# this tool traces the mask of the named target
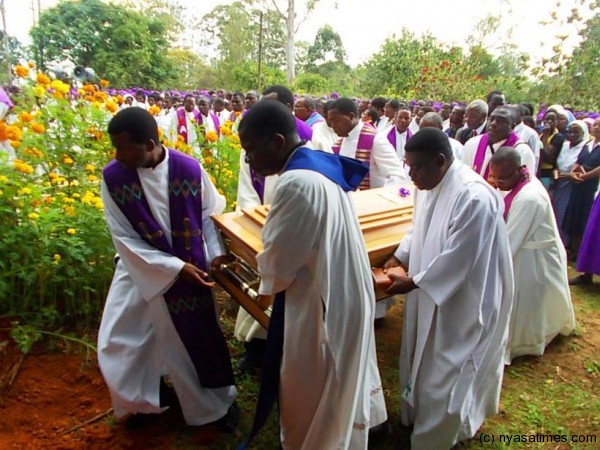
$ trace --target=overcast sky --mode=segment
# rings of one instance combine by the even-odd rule
[[[506,34],[512,26],[512,41],[519,46],[520,50],[531,55],[534,61],[551,53],[550,47],[556,42],[552,38],[561,28],[540,25],[540,21],[548,19],[556,0],[343,0],[320,0],[319,4],[300,29],[296,39],[312,42],[318,29],[328,23],[340,34],[348,55],[348,62],[352,65],[357,65],[379,50],[385,39],[395,33],[399,35],[403,27],[419,35],[428,31],[448,45],[464,45],[465,37],[471,33],[476,23],[490,13],[500,15],[503,19],[499,34]],[[33,22],[32,4],[37,4],[38,0],[6,0],[7,27],[9,34],[23,41],[28,42],[27,33]],[[178,1],[200,17],[214,8],[217,4],[230,3],[234,0],[180,0]],[[562,11],[570,10],[577,0],[562,0]],[[42,9],[56,4],[57,0],[40,0]],[[301,0],[295,0],[299,6],[305,3]]]

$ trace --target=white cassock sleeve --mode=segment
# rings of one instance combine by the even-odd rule
[[[395,185],[399,184],[401,181],[407,179],[405,172],[394,148],[390,143],[384,133],[378,133],[375,137],[371,153],[371,163],[376,165],[381,176],[385,179],[384,186]]]
[[[149,244],[137,233],[128,220],[112,199],[103,180],[101,187],[101,194],[105,209],[105,215],[112,237],[115,248],[133,282],[138,288],[143,298],[147,301],[167,291],[175,280],[185,263],[179,258],[159,250]]]
[[[237,195],[236,204],[236,210],[242,210],[240,209],[261,205],[262,203],[258,194],[252,185],[249,166],[245,161],[245,150],[240,151],[240,158]]]
[[[259,293],[263,295],[271,295],[276,294],[287,289],[296,278],[299,271],[307,262],[315,248],[318,236],[321,231],[319,219],[322,215],[317,204],[313,202],[295,186],[285,183],[279,185],[275,195],[273,203],[262,232],[262,238],[264,250],[257,255],[258,268],[261,278]]]
[[[508,235],[511,251],[511,255],[513,259],[525,241],[529,236],[532,225],[536,222],[540,223],[538,216],[539,206],[535,200],[529,196],[527,192],[522,191],[516,196],[522,198],[515,198],[508,215],[507,222],[507,227]]]
[[[473,268],[473,264],[480,252],[489,243],[489,238],[484,231],[496,229],[497,213],[491,207],[491,199],[478,195],[477,191],[488,189],[474,182],[472,189],[465,190],[456,201],[451,220],[447,238],[439,255],[434,258],[427,268],[413,277],[414,283],[428,294],[439,307],[450,298],[464,285],[466,279]],[[436,223],[432,223],[429,227],[435,227]]]
[[[210,216],[222,213],[226,205],[226,200],[216,189],[205,170],[202,168],[202,232],[204,237],[206,248],[205,258],[208,269],[212,260],[217,257],[226,254],[226,250],[215,223]]]
[[[393,255],[403,264],[408,267],[409,263],[410,250],[412,241],[412,236],[414,228],[414,220],[418,208],[417,206],[419,195],[419,190],[415,188],[413,200],[412,227],[410,228],[402,239],[398,247],[395,251]]]

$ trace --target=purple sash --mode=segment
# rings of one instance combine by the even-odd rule
[[[207,270],[203,246],[202,228],[201,169],[197,161],[182,153],[169,149],[169,204],[172,241],[170,245],[163,231],[151,212],[142,187],[137,170],[127,169],[115,160],[108,164],[103,171],[104,179],[112,198],[142,239],[160,251],[170,254],[203,270]],[[196,369],[201,385],[208,388],[214,388],[232,385],[234,381],[228,349],[216,317],[213,299],[210,289],[190,283],[178,277],[173,285],[164,295],[172,321]]]
[[[484,168],[486,169],[482,171],[484,162],[488,147],[489,139],[489,134],[483,134],[478,146],[473,165],[473,170],[483,176],[483,178],[487,180],[489,173],[489,164]],[[506,140],[503,146],[512,147],[519,141],[519,137],[516,133],[512,132],[511,133]]]
[[[524,178],[504,197],[505,207],[504,214],[503,216],[505,221],[507,220],[508,214],[511,207],[514,199],[521,189],[530,182],[530,178],[528,172],[524,172]]]
[[[188,126],[186,113],[185,108],[179,108],[177,111],[177,123],[178,121],[177,129],[177,133],[183,137],[186,144],[188,143]],[[195,110],[193,111],[196,122],[201,123],[199,120],[199,112]]]
[[[220,123],[218,117],[213,113],[209,113],[209,115],[213,122],[217,135],[220,135]],[[203,116],[202,114],[198,114],[196,118],[197,122],[198,120],[199,125],[203,125],[204,124],[203,120]]]
[[[324,116],[315,111],[306,119],[305,123],[312,128],[315,124],[325,122]]]
[[[374,125],[365,121],[360,132],[355,155],[355,159],[365,163],[370,170],[370,156],[377,130]],[[370,172],[363,179],[359,187],[361,190],[370,189]],[[334,154],[339,155],[341,147],[344,138],[340,138],[334,145],[332,148]]]
[[[390,143],[393,147],[395,151],[397,151],[396,146],[397,142],[396,133],[396,128],[394,125],[390,131],[387,136],[387,138]],[[412,136],[412,132],[407,128],[405,132],[406,132],[406,142],[408,142]]]

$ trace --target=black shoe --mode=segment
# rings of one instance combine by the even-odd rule
[[[582,285],[589,285],[593,283],[593,275],[590,273],[583,273],[576,277],[569,279],[569,285],[573,286]]]
[[[124,424],[125,429],[132,431],[141,429],[145,427],[151,423],[155,421],[159,414],[146,414],[138,413],[136,414],[132,414],[125,419]]]
[[[229,408],[226,414],[221,418],[215,422],[221,431],[233,433],[237,427],[239,422],[239,409],[235,401]]]
[[[239,358],[237,365],[240,370],[244,372],[253,372],[262,368],[262,363],[264,358],[266,347],[266,340],[262,339],[253,339],[244,343],[245,351]]]
[[[379,444],[384,441],[391,436],[391,426],[388,420],[378,425],[369,429],[369,433],[368,438],[369,447]]]

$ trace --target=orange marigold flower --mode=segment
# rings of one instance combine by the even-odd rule
[[[25,78],[29,76],[30,72],[30,71],[29,67],[18,65],[17,64],[14,68],[14,70],[15,74],[19,77]]]
[[[34,147],[29,147],[23,151],[23,155],[30,156],[36,158],[42,158],[45,154],[40,150]]]
[[[30,129],[34,132],[38,134],[42,134],[46,131],[45,126],[37,122],[32,122],[30,126]]]
[[[23,111],[19,113],[18,117],[20,121],[27,123],[32,121],[34,117],[31,113],[24,111]]]
[[[21,143],[20,141],[16,140],[12,141],[10,141],[10,145],[11,145],[13,149],[16,149],[20,147]]]
[[[206,132],[205,136],[207,141],[212,143],[217,141],[218,139],[218,135],[215,130],[211,130],[207,132]]]
[[[34,172],[34,168],[30,165],[19,159],[14,159],[13,162],[15,169],[20,172],[26,174],[30,174]]]
[[[149,113],[155,116],[159,113],[161,109],[159,106],[155,105],[152,105],[148,110]]]
[[[118,94],[117,97],[117,101],[119,105],[123,104],[124,102],[124,97],[120,94]]]
[[[29,61],[28,64],[29,68],[31,68],[32,69],[36,67],[35,63],[33,61]]]
[[[45,87],[49,85],[51,83],[51,79],[49,77],[42,73],[37,73],[36,78],[37,83]]]
[[[93,96],[89,95],[85,95],[87,96],[84,96],[84,100],[86,100],[88,102],[92,103],[94,101]]]
[[[8,140],[8,127],[4,121],[0,120],[0,142],[3,141]]]
[[[94,93],[96,90],[95,86],[92,84],[87,84],[83,86],[83,88],[84,92],[89,93]]]
[[[100,85],[103,87],[108,87],[109,85],[109,81],[104,79],[101,79],[100,81]]]
[[[52,94],[55,99],[60,100],[64,99],[64,95],[60,92],[58,91],[54,91],[53,94]]]
[[[20,141],[22,136],[22,130],[18,127],[14,125],[8,125],[6,129],[6,135],[7,139],[13,141]]]
[[[118,110],[118,106],[115,102],[111,101],[107,101],[105,105],[105,108],[112,113],[114,113]]]

